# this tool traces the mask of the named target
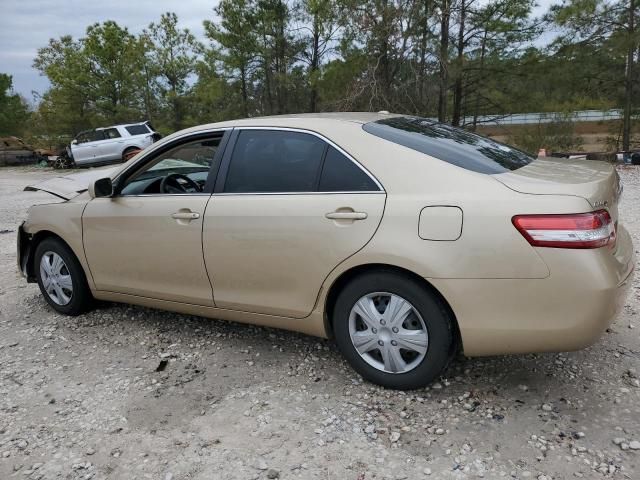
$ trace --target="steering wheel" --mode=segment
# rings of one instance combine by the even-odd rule
[[[163,177],[159,187],[160,193],[166,193],[170,194],[175,193],[187,193],[200,192],[201,190],[199,185],[193,180],[187,176],[179,173],[171,173]]]

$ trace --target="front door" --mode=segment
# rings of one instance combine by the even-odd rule
[[[202,222],[210,195],[206,182],[212,172],[217,172],[217,155],[221,135],[184,142],[164,149],[147,160],[143,159],[144,165],[117,187],[121,191],[112,198],[97,198],[90,201],[83,214],[83,234],[85,251],[95,285],[98,290],[129,294],[158,299],[209,306],[213,305],[212,290],[202,257]]]
[[[317,136],[307,133],[281,130],[245,129],[239,131],[232,154],[226,156],[221,173],[228,169],[224,183],[218,185],[205,214],[203,237],[204,258],[213,286],[216,307],[244,311],[300,318],[307,316],[312,310],[322,284],[333,268],[363,247],[373,235],[382,217],[386,194],[373,178],[343,153]]]
[[[117,128],[108,128],[103,130],[104,140],[96,142],[98,147],[97,155],[95,159],[98,162],[102,162],[118,160],[122,160],[122,154],[125,148],[125,141],[121,136]]]
[[[79,165],[94,162],[99,154],[98,142],[103,139],[102,131],[94,131],[96,130],[82,133],[77,136],[75,140],[76,143],[71,146],[74,162]]]

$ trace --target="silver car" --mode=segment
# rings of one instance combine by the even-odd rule
[[[108,163],[124,161],[134,152],[145,148],[162,137],[154,130],[149,122],[118,125],[85,131],[77,135],[71,143],[67,153],[76,165],[82,165]]]

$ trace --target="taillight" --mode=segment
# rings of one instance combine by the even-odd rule
[[[607,246],[615,245],[616,233],[614,223],[606,210],[597,210],[599,211],[578,214],[520,215],[512,217],[512,223],[532,246],[545,247],[585,249]]]

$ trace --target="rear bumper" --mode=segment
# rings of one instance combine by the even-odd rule
[[[633,246],[628,232],[621,226],[618,231],[618,240],[614,252],[605,248],[590,250],[576,250],[541,248],[537,250],[549,267],[551,274],[546,279],[510,279],[480,280],[464,279],[430,280],[449,302],[458,320],[465,354],[472,356],[519,353],[570,351],[584,348],[598,340],[624,304],[633,276],[635,261]]]

